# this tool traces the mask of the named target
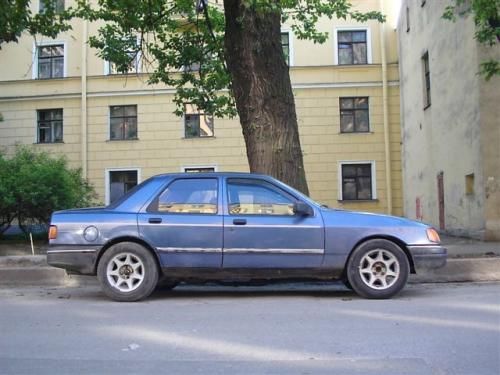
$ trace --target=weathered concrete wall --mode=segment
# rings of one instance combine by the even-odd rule
[[[481,154],[484,169],[483,180],[485,196],[485,238],[489,240],[500,240],[500,77],[497,76],[488,81],[480,80],[480,105],[481,147]],[[479,57],[480,61],[485,61],[492,58],[500,61],[500,47],[497,43],[496,49],[481,47],[479,49]]]
[[[485,229],[485,182],[488,178],[484,170],[496,170],[496,174],[489,172],[492,176],[498,176],[499,163],[492,158],[491,165],[484,159],[483,142],[498,142],[491,146],[491,154],[498,154],[499,140],[488,133],[481,134],[482,127],[495,127],[485,118],[494,118],[498,127],[498,113],[494,115],[499,101],[483,100],[495,89],[489,84],[483,89],[482,79],[477,74],[479,68],[478,47],[474,38],[474,25],[471,17],[458,19],[456,23],[442,20],[441,17],[448,2],[444,0],[427,1],[423,7],[420,2],[404,0],[398,27],[400,60],[403,161],[404,200],[405,214],[410,217],[421,219],[440,227],[437,177],[442,171],[444,184],[444,229],[449,232],[476,237],[483,237]],[[429,56],[431,95],[431,105],[424,109],[424,80],[422,57],[427,51]],[[496,222],[498,226],[498,201],[488,197],[488,209],[496,212]],[[409,31],[407,23],[407,6],[409,11]]]

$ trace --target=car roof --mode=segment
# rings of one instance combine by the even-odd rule
[[[240,177],[244,178],[253,177],[266,178],[268,179],[273,177],[267,175],[254,173],[244,172],[179,172],[175,173],[166,173],[157,175],[152,177],[159,178],[170,178],[187,177],[185,176],[194,177]]]

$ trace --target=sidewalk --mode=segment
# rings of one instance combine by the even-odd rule
[[[448,261],[446,266],[442,269],[421,271],[416,275],[410,275],[409,283],[456,282],[500,281],[500,242],[485,242],[469,239],[453,237],[441,235],[443,245],[448,249]],[[35,250],[36,255],[32,255],[31,245],[4,246],[0,246],[0,287],[12,285],[73,286],[92,284],[97,282],[95,277],[67,275],[64,270],[48,266],[45,258],[46,246],[36,245]]]

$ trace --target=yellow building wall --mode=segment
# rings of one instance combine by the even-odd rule
[[[328,41],[323,46],[293,38],[293,65],[290,70],[296,102],[299,127],[308,183],[313,198],[332,207],[380,212],[387,212],[386,154],[384,141],[380,25],[374,21],[362,26],[351,21],[325,20],[320,21],[320,28],[331,33]],[[104,60],[97,57],[94,50],[87,48],[87,174],[103,202],[105,198],[105,176],[107,170],[118,168],[138,168],[142,180],[157,173],[181,171],[181,167],[215,165],[219,171],[248,171],[245,146],[238,120],[215,119],[213,138],[185,139],[183,119],[174,115],[173,91],[163,85],[148,86],[146,73],[124,76],[104,76]],[[18,44],[8,44],[0,49],[0,111],[4,119],[0,124],[0,146],[11,152],[15,143],[33,144],[40,149],[59,154],[65,154],[73,167],[82,167],[82,56],[82,21],[75,21],[72,31],[63,34],[55,40],[66,42],[67,62],[67,77],[47,80],[32,80],[32,73],[34,40],[24,36]],[[402,199],[398,68],[395,33],[389,24],[384,29],[387,62],[389,139],[393,214],[402,215]],[[374,161],[376,166],[376,201],[339,201],[339,161]],[[360,26],[370,28],[372,65],[334,66],[335,48],[333,34],[335,27]],[[358,134],[340,134],[339,96],[368,96],[370,109],[370,133]],[[138,116],[138,140],[109,141],[109,106],[137,104]],[[64,111],[64,144],[36,144],[36,110],[62,107]],[[353,1],[361,10],[378,9],[379,0]],[[89,25],[90,34],[97,32],[97,25]]]

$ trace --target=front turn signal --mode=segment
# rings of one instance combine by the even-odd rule
[[[57,238],[57,226],[53,225],[51,225],[49,229],[48,237],[50,241]]]
[[[428,228],[427,231],[427,236],[430,241],[436,243],[440,243],[440,237],[437,231],[433,228]]]

